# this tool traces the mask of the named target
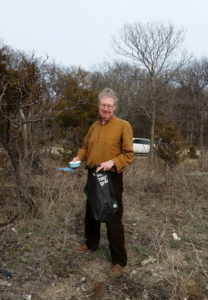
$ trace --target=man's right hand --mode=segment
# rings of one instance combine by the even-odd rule
[[[104,162],[100,164],[98,168],[96,169],[96,173],[100,171],[101,170],[108,171],[115,165],[113,161],[114,160],[111,160]]]

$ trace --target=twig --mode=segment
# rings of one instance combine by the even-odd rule
[[[161,255],[164,261],[164,258],[162,252],[163,244],[161,243],[161,239],[162,240],[165,233],[165,229],[164,229],[161,234],[160,236],[160,240],[157,238],[158,234],[156,234],[156,240],[159,250],[158,249],[156,256],[158,260],[159,255],[161,254]]]
[[[2,227],[7,226],[7,225],[12,223],[16,220],[18,216],[16,214],[13,218],[3,223],[0,223],[0,227]]]
[[[201,267],[203,272],[207,279],[208,279],[208,277],[207,273],[204,268],[198,255],[197,251],[198,251],[195,246],[192,242],[191,240],[190,242],[196,255],[197,261],[198,259],[199,264]]]

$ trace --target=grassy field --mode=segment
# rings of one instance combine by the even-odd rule
[[[36,175],[33,179],[34,185],[40,189],[38,201],[39,210],[36,217],[26,216],[6,226],[0,228],[0,268],[12,272],[12,279],[0,274],[0,299],[5,300],[31,300],[104,299],[109,300],[158,299],[178,299],[183,300],[208,299],[208,206],[207,202],[208,168],[200,169],[197,160],[187,160],[172,170],[163,166],[159,161],[151,165],[146,157],[136,157],[133,164],[126,170],[124,181],[124,222],[128,255],[128,261],[127,272],[121,278],[108,278],[107,273],[111,265],[110,256],[106,234],[105,224],[102,224],[102,235],[100,249],[96,252],[84,254],[74,254],[73,249],[77,243],[83,240],[85,201],[83,190],[86,178],[86,170],[82,166],[78,171],[73,173],[56,171],[59,162],[53,161],[49,170],[41,175]],[[0,199],[1,204],[0,215],[0,223],[4,222],[15,203],[15,190],[8,192],[1,188]],[[1,186],[5,179],[1,176]]]

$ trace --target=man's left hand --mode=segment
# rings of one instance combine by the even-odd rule
[[[114,162],[111,160],[104,162],[100,164],[98,168],[96,169],[96,173],[100,171],[101,170],[108,171],[114,166]]]

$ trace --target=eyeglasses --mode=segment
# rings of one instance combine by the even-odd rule
[[[114,105],[100,104],[98,105],[102,108],[104,108],[110,110],[112,110],[114,106]]]

